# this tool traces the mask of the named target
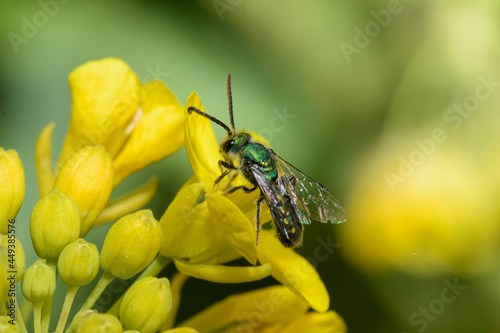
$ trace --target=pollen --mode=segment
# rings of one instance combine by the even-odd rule
[[[294,226],[291,230],[291,233],[294,234],[295,232],[295,228]]]

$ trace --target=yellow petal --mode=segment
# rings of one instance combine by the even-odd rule
[[[102,146],[87,146],[68,159],[63,165],[56,179],[54,187],[63,193],[72,197],[79,207],[81,216],[81,225],[80,236],[83,237],[88,233],[94,224],[97,218],[107,204],[112,190],[113,180],[113,169],[111,160]]]
[[[125,215],[133,212],[143,207],[153,198],[157,191],[159,183],[159,179],[156,177],[152,177],[147,183],[131,192],[108,203],[106,207],[99,216],[94,226],[96,227],[117,219]]]
[[[180,190],[163,215],[160,220],[160,228],[162,232],[162,240],[160,250],[160,254],[166,257],[175,257],[179,249],[179,244],[189,226],[192,221],[191,216],[195,207],[196,202],[199,200],[203,187],[203,183],[194,183]]]
[[[228,244],[232,247],[248,260],[251,264],[256,264],[257,260],[256,232],[253,224],[240,210],[233,202],[224,196],[216,193],[206,194],[206,201],[214,224]]]
[[[172,305],[170,316],[162,327],[160,331],[164,331],[170,328],[174,325],[178,311],[180,303],[181,293],[183,287],[189,276],[179,273],[177,273],[171,280]]]
[[[203,183],[195,183],[184,188],[179,192],[162,217],[160,221],[160,226],[162,233],[162,241],[160,252],[164,257],[189,258],[196,256],[204,257],[212,255],[224,247],[227,246],[211,222],[209,213],[206,203],[195,205],[198,200],[203,189]]]
[[[5,151],[4,149],[0,147],[0,233],[5,234],[9,231],[8,227],[9,223],[14,223],[13,219],[15,219],[24,199],[25,189],[25,183],[23,167],[18,155],[16,151],[12,150]]]
[[[89,62],[77,68],[70,74],[69,81],[73,99],[72,106],[72,114],[69,129],[59,159],[60,165],[73,153],[88,145],[104,145],[110,156],[114,157],[123,145],[127,137],[125,131],[137,110],[141,97],[141,93],[139,81],[128,65],[119,59],[108,58]]]
[[[300,316],[307,311],[308,307],[307,303],[301,298],[297,296],[285,287],[281,286],[274,286],[262,289],[231,296],[213,305],[182,323],[181,326],[188,326],[204,332],[216,331],[234,325],[235,328],[240,328],[240,332],[245,332],[249,321],[255,321],[257,315],[261,325],[276,322],[287,322],[292,318]]]
[[[215,265],[222,264],[233,261],[242,257],[240,253],[238,252],[233,248],[229,246],[227,246],[223,248],[223,249],[209,257],[204,258],[203,261],[204,264],[210,264]],[[199,263],[195,260],[198,258],[190,258],[190,263]]]
[[[184,143],[184,108],[178,104],[170,104],[172,105],[159,106],[145,114],[131,134],[129,139],[114,161],[115,171],[115,186],[131,174],[172,154],[182,147]]]
[[[220,170],[218,166],[218,162],[221,158],[216,140],[209,119],[195,113],[188,114],[188,107],[194,107],[204,112],[204,109],[198,96],[193,92],[187,99],[185,107],[186,112],[185,125],[185,138],[186,152],[190,161],[191,166],[197,179],[205,184],[205,192],[212,191],[214,181],[220,175]]]
[[[193,174],[182,186],[178,192],[177,191],[176,198],[182,190],[191,185],[199,182]]]
[[[187,264],[180,260],[174,260],[175,264],[178,270],[182,273],[196,278],[218,283],[239,283],[255,281],[263,279],[271,274],[271,265],[268,264],[260,266],[244,267],[235,267],[219,265]]]
[[[190,261],[199,263],[205,260],[205,258],[210,257],[224,248],[228,246],[212,223],[209,211],[205,202],[196,206],[191,216],[191,220],[189,226],[186,230],[184,236],[179,243],[179,248],[176,254],[176,258],[190,258]]]
[[[145,115],[154,109],[159,106],[175,105],[179,105],[179,102],[175,96],[170,89],[168,89],[162,81],[155,80],[147,82],[143,86],[143,93],[144,97],[141,103],[141,107]]]
[[[273,328],[267,328],[262,331],[264,333],[274,333],[272,332],[281,333],[309,332],[326,333],[343,333],[348,331],[345,323],[341,317],[334,311],[329,311],[325,313],[320,313],[310,312],[293,319],[287,323],[278,325]]]
[[[50,123],[43,129],[39,136],[37,141],[35,150],[36,154],[36,171],[39,188],[40,197],[41,197],[48,193],[53,186],[55,178],[52,167],[52,157],[51,153],[52,133],[56,123]]]
[[[161,332],[164,333],[198,333],[198,331],[192,328],[186,327],[179,327],[177,328],[171,329],[163,331]]]
[[[289,248],[285,248],[274,235],[275,231],[263,231],[260,233],[259,254],[259,259],[262,264],[267,263],[271,263],[273,271],[272,276],[277,280],[305,299],[313,309],[319,312],[324,312],[328,310],[329,304],[329,296],[327,290],[318,274],[312,265],[304,258],[299,255]]]

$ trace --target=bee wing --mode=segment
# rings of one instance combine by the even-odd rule
[[[295,246],[301,244],[302,238],[302,227],[301,223],[310,223],[307,215],[297,207],[295,207],[285,188],[270,181],[263,173],[257,165],[251,165],[251,171],[256,180],[259,187],[273,218],[276,229],[281,242],[288,247]]]
[[[281,187],[285,188],[287,192],[292,194],[306,209],[310,218],[324,223],[328,222],[337,223],[343,223],[347,219],[345,210],[342,205],[332,192],[324,186],[299,170],[273,152],[276,162],[276,166],[280,175]]]

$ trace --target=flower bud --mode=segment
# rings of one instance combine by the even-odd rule
[[[92,310],[79,311],[74,317],[71,323],[71,331],[76,332],[78,328],[88,317],[96,315],[98,312],[94,309]]]
[[[160,245],[160,233],[159,224],[153,216],[150,210],[143,210],[125,216],[116,222],[110,229],[104,241],[100,256],[101,266],[104,270],[116,277],[123,279],[127,279],[137,274],[149,265],[158,253]]]
[[[168,279],[164,278],[159,279],[154,277],[147,277],[136,282],[126,293],[120,307],[120,318],[126,329],[134,329],[144,333],[153,333],[158,331],[167,320],[170,314],[172,307],[172,296]]]
[[[111,194],[113,183],[113,168],[111,160],[102,146],[87,146],[71,156],[62,166],[56,179],[54,187],[63,193],[72,197],[80,209],[81,221],[80,237],[84,237],[90,230],[94,224],[97,218],[106,205]]]
[[[19,240],[15,238],[13,234],[7,235],[0,235],[0,261],[4,266],[6,271],[15,271],[15,283],[17,283],[21,278],[25,270],[25,256],[23,248]]]
[[[8,226],[9,220],[15,218],[23,202],[25,191],[25,182],[22,164],[16,151],[12,150],[5,151],[4,149],[0,147],[0,234],[6,234],[8,231]]]
[[[4,305],[7,299],[8,299],[9,281],[8,279],[7,281],[7,276],[6,272],[7,270],[5,266],[7,265],[3,262],[0,262],[0,304]]]
[[[30,224],[30,232],[33,245],[35,251],[40,258],[57,258],[65,246],[79,237],[80,231],[80,212],[74,200],[69,196],[60,192],[59,190],[53,189],[43,197],[39,201],[34,207],[31,215]]]
[[[54,268],[46,264],[43,259],[38,259],[35,263],[26,270],[22,280],[21,286],[24,297],[32,303],[44,301],[50,298],[54,293],[56,286],[56,273]]]
[[[12,320],[13,319],[8,316],[0,316],[0,332],[5,333],[16,333],[20,332],[18,325],[14,325],[10,323]]]
[[[91,315],[81,320],[75,333],[93,333],[97,332],[116,333],[122,333],[123,331],[122,325],[118,319],[114,316],[110,314],[94,314],[96,315]]]
[[[90,283],[94,279],[98,272],[99,268],[99,253],[95,245],[87,242],[83,239],[79,238],[66,246],[61,253],[58,260],[58,271],[61,278],[64,283],[69,286],[84,286]]]

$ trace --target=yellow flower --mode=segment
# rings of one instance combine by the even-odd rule
[[[281,286],[273,286],[262,289],[231,296],[213,305],[180,324],[191,327],[201,332],[263,332],[267,333],[276,332],[346,332],[346,327],[342,319],[333,311],[322,313],[308,312],[309,304],[285,287]]]
[[[404,164],[394,156],[403,156],[401,151],[389,150],[385,156],[372,157],[366,168],[362,169],[349,200],[351,215],[349,227],[344,228],[342,233],[344,248],[343,254],[355,265],[364,271],[374,273],[383,271],[400,270],[413,274],[433,275],[447,273],[428,262],[434,262],[451,270],[471,274],[478,274],[489,270],[497,260],[498,237],[497,206],[496,202],[484,199],[484,194],[489,190],[490,174],[482,172],[469,163],[462,147],[455,147],[451,141],[440,147],[440,153],[427,157],[422,165],[416,167]],[[399,168],[404,176],[398,182],[398,174],[393,172]],[[449,165],[457,166],[449,169]]]
[[[226,245],[218,233],[209,222],[209,214],[208,210],[204,204],[196,205],[201,197],[203,188],[203,183],[195,183],[182,188],[169,206],[160,220],[160,228],[162,232],[162,239],[160,247],[160,254],[166,257],[182,259],[187,258],[206,257],[221,249]]]
[[[253,220],[256,212],[255,201],[259,194],[234,193],[226,196],[225,191],[231,186],[248,183],[241,177],[222,181],[219,187],[212,186],[220,173],[217,165],[220,155],[210,123],[202,117],[194,115],[186,117],[187,111],[162,83],[154,81],[141,85],[125,63],[115,59],[106,59],[85,64],[77,69],[69,76],[73,97],[73,112],[70,126],[56,168],[51,165],[51,138],[54,125],[50,123],[40,134],[36,148],[37,175],[42,197],[33,210],[31,223],[33,243],[37,253],[46,260],[39,259],[25,272],[21,287],[26,299],[34,304],[34,332],[49,331],[53,295],[56,284],[56,261],[62,281],[67,285],[67,293],[55,333],[63,333],[77,289],[95,279],[99,264],[104,272],[78,313],[71,319],[67,332],[148,332],[183,333],[239,331],[249,329],[259,332],[290,332],[297,328],[303,330],[345,332],[345,325],[334,312],[328,311],[329,296],[321,280],[310,263],[290,249],[284,248],[271,231],[262,231],[260,245],[256,246],[256,232]],[[121,198],[108,202],[112,189],[134,172],[172,153],[181,147],[184,141],[188,143],[187,152],[195,175],[183,186],[158,223],[150,210],[144,210],[125,215],[128,211],[134,211],[150,199],[158,187],[158,181],[154,180]],[[259,280],[271,275],[282,285],[231,297],[211,307],[177,327],[173,328],[180,303],[181,290],[188,276],[219,283],[239,283]],[[112,307],[106,315],[91,309],[110,282],[116,278],[128,279],[141,273],[133,285]],[[95,247],[82,239],[94,226],[121,217],[108,231],[100,255]],[[173,262],[179,272],[170,280],[155,277],[168,262]],[[243,257],[250,263],[245,266],[231,266],[225,264]],[[196,94],[188,98],[188,105],[203,109]],[[252,319],[255,311],[267,311],[259,325]],[[269,209],[262,209],[263,221],[270,219]],[[7,286],[0,283],[0,291],[3,295]],[[11,197],[17,197],[20,192],[16,189]],[[47,229],[49,220],[54,230]]]
[[[132,173],[138,171],[146,166],[162,159],[178,150],[184,143],[184,134],[183,130],[184,118],[184,107],[180,105],[178,101],[172,93],[166,88],[164,84],[158,81],[152,81],[144,85],[145,96],[141,102],[142,118],[131,132],[128,140],[123,148],[114,160],[115,172],[115,184],[118,184]]]
[[[163,216],[160,221],[160,227],[162,231],[162,240],[160,250],[160,254],[165,257],[173,258],[178,270],[184,274],[214,282],[233,283],[247,282],[261,279],[271,274],[271,268],[267,265],[256,267],[252,266],[246,267],[231,267],[219,265],[240,257],[239,249],[242,253],[249,252],[248,248],[255,248],[255,230],[243,214],[239,213],[240,219],[235,219],[230,215],[225,216],[227,226],[236,230],[242,222],[241,218],[245,219],[246,226],[241,233],[248,235],[247,240],[253,239],[247,244],[238,244],[235,248],[229,247],[228,241],[218,230],[217,224],[219,221],[213,220],[206,202],[201,203],[196,205],[204,185],[200,183],[196,183],[183,187]],[[253,265],[256,261],[256,252],[253,258]],[[229,205],[234,205],[230,200]]]
[[[5,151],[4,149],[0,147],[0,234],[7,234],[9,221],[15,219],[24,199],[25,187],[24,173],[22,164],[16,151],[12,150]]]
[[[115,157],[127,139],[126,129],[131,122],[140,102],[141,94],[139,79],[124,62],[116,59],[109,58],[102,60],[89,62],[75,69],[69,76],[69,83],[72,94],[72,114],[68,131],[59,159],[60,165],[71,155],[86,146],[103,145],[110,156]]]
[[[108,158],[115,164],[107,178],[99,178],[103,173],[96,173],[94,191],[102,191],[102,199],[108,194],[110,186],[115,187],[131,174],[173,153],[182,147],[184,139],[183,129],[184,117],[184,110],[170,90],[162,82],[154,81],[141,85],[137,77],[125,63],[118,59],[109,58],[101,60],[88,62],[74,70],[68,78],[73,97],[72,112],[69,129],[59,157],[58,164],[54,169],[52,165],[51,147],[53,123],[46,126],[39,136],[36,147],[36,157],[37,175],[41,195],[46,194],[53,187],[61,168],[70,157],[89,146],[103,146]],[[111,203],[109,209],[103,209],[102,204],[106,205],[108,199],[99,201],[92,213],[102,212],[102,216],[94,226],[116,219],[140,208],[152,198],[158,187],[158,180],[154,179],[147,185]],[[82,236],[93,226],[85,221]],[[94,223],[98,216],[89,216]],[[99,181],[103,182],[101,187],[97,186]],[[89,201],[93,195],[87,195]],[[88,177],[87,181],[94,180]]]
[[[253,220],[255,213],[255,201],[260,193],[248,194],[235,192],[227,197],[217,193],[213,187],[214,181],[221,174],[217,164],[221,157],[209,120],[196,114],[186,115],[185,128],[186,151],[194,173],[194,179],[188,182],[168,208],[160,223],[163,233],[163,238],[160,253],[165,256],[173,257],[178,270],[187,275],[215,282],[234,283],[261,279],[270,274],[276,279],[309,303],[312,308],[321,312],[328,311],[329,299],[328,293],[317,273],[309,262],[290,249],[284,248],[275,237],[268,232],[261,231],[261,244],[256,247],[256,232]],[[247,259],[252,266],[244,267],[231,267],[220,265],[242,256]],[[204,110],[197,95],[193,93],[186,102],[186,109],[191,106]],[[263,209],[263,221],[270,220],[270,215],[268,209]],[[205,189],[205,201],[200,203],[201,189]],[[237,185],[246,181],[236,178]],[[258,258],[263,265],[255,267]],[[229,184],[221,184],[219,188],[223,188]]]

